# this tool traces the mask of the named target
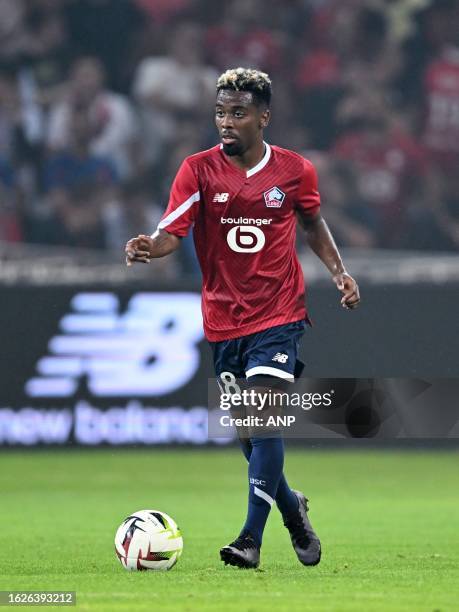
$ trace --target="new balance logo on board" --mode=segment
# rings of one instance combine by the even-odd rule
[[[122,309],[117,294],[105,292],[81,292],[72,297],[70,312],[60,320],[58,333],[49,340],[47,355],[40,358],[36,366],[36,374],[25,383],[25,392],[30,397],[71,397],[76,394],[81,383],[85,384],[90,394],[99,397],[132,397],[165,395],[175,391],[190,381],[198,370],[200,362],[200,353],[197,346],[203,337],[199,294],[187,292],[175,294],[174,299],[167,293],[138,292],[131,296],[126,308]]]
[[[229,193],[217,193],[214,195],[213,202],[223,203],[225,203],[228,201],[229,197]]]
[[[288,356],[287,354],[279,353],[279,352],[275,354],[276,355],[272,358],[272,362],[273,361],[285,364],[288,360]]]

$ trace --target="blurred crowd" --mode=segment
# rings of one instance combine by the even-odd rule
[[[0,0],[0,240],[119,250],[130,235],[153,231],[167,202],[170,184],[183,157],[218,142],[212,118],[216,77],[228,67],[249,66],[266,70],[273,79],[273,120],[267,134],[267,141],[299,151],[316,163],[326,217],[340,245],[352,247],[451,251],[459,248],[459,0],[226,0],[220,3],[209,0]],[[191,244],[187,239],[180,255],[183,272],[196,270]]]

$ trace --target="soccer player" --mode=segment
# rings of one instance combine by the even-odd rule
[[[360,300],[357,283],[346,271],[332,236],[321,214],[316,172],[310,162],[296,153],[264,142],[263,133],[270,120],[271,80],[258,70],[238,68],[225,71],[217,81],[215,120],[221,142],[211,149],[192,155],[184,160],[174,180],[167,209],[153,236],[141,235],[128,241],[126,248],[126,265],[168,255],[177,249],[191,227],[203,276],[203,315],[205,335],[212,347],[216,374],[222,387],[229,391],[237,378],[244,377],[251,388],[275,389],[287,381],[293,381],[303,367],[297,358],[299,341],[309,320],[306,312],[304,280],[295,250],[296,219],[304,229],[308,244],[330,271],[333,281],[341,293],[341,306],[350,309],[356,307]],[[259,565],[263,531],[272,505],[277,504],[299,560],[303,565],[316,565],[320,560],[321,551],[320,542],[309,522],[307,500],[303,494],[290,488],[283,473],[284,448],[282,438],[275,430],[272,435],[254,435],[241,438],[242,449],[249,463],[249,494],[247,520],[236,540],[220,550],[223,562],[251,569]]]

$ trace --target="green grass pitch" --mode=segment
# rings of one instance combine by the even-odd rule
[[[13,452],[0,454],[0,590],[77,590],[77,610],[245,611],[384,612],[452,612],[459,609],[459,464],[456,452],[335,451],[288,451],[285,470],[291,485],[304,491],[310,498],[310,517],[324,545],[321,565],[307,569],[298,563],[277,509],[273,508],[265,535],[260,569],[255,571],[225,567],[219,560],[218,549],[236,536],[246,513],[246,466],[242,456],[235,450],[181,451],[155,449],[134,451]],[[184,535],[184,553],[178,564],[169,572],[126,572],[114,554],[113,539],[117,526],[129,512],[153,507],[169,513],[178,523]]]

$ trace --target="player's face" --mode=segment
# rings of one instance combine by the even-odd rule
[[[220,90],[217,95],[215,121],[223,145],[223,149],[226,154],[232,156],[241,156],[263,138],[262,133],[269,121],[269,110],[254,103],[252,93],[228,90]]]

